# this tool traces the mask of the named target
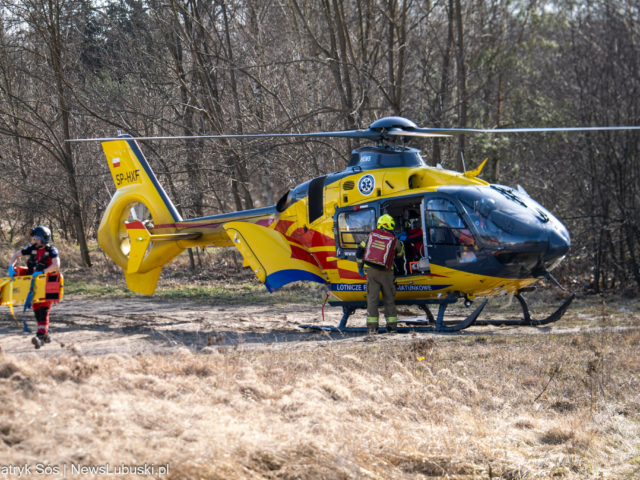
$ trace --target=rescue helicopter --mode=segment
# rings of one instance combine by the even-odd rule
[[[386,213],[395,218],[395,232],[405,245],[405,256],[395,264],[398,305],[418,305],[425,311],[425,321],[407,321],[398,331],[413,330],[447,332],[463,330],[476,322],[488,300],[484,300],[467,318],[453,325],[444,319],[446,307],[461,300],[468,307],[481,296],[512,295],[521,303],[523,317],[510,323],[517,325],[544,325],[560,320],[575,297],[574,293],[549,317],[537,320],[531,316],[523,294],[534,290],[534,282],[542,277],[559,286],[550,274],[570,250],[570,233],[562,223],[522,189],[488,183],[478,177],[486,161],[475,170],[460,172],[426,165],[419,150],[406,145],[411,138],[481,133],[517,133],[639,129],[640,127],[515,128],[498,129],[422,128],[404,117],[385,117],[374,122],[367,129],[334,132],[157,137],[135,137],[125,134],[107,138],[70,140],[75,141],[101,141],[116,190],[102,218],[98,233],[99,246],[123,270],[129,290],[152,296],[163,267],[189,247],[236,247],[259,279],[271,293],[292,282],[307,281],[325,284],[336,300],[328,303],[344,309],[338,328],[309,324],[301,327],[343,331],[367,330],[347,327],[348,318],[359,308],[366,308],[366,280],[359,275],[354,256],[358,245],[376,225],[377,218]],[[138,140],[209,138],[255,138],[259,137],[335,137],[370,141],[374,144],[354,149],[345,170],[317,177],[288,190],[274,206],[183,220],[163,189],[138,145]],[[439,306],[436,318],[428,306]]]

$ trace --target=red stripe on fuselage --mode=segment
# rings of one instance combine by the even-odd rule
[[[331,256],[331,257],[335,256],[335,252],[327,251],[320,251],[316,252],[312,252],[312,254],[323,270],[330,269],[337,269],[337,261],[330,261],[326,258]]]
[[[177,227],[182,228],[201,228],[214,229],[223,225],[227,222],[221,222],[219,223],[202,224],[192,223],[183,223],[177,224]],[[238,220],[241,221],[242,223],[242,220]]]
[[[154,225],[156,229],[165,228],[201,228],[214,229],[219,227],[229,222],[209,223],[191,223],[185,222],[183,223],[179,223]],[[272,219],[261,219],[254,223],[257,225],[265,227],[268,227],[276,220]],[[241,222],[249,222],[246,220],[235,220]]]
[[[315,230],[311,229],[305,232],[304,229],[298,228],[290,235],[286,233],[295,222],[286,220],[279,220],[276,226],[275,230],[283,234],[289,240],[302,245],[308,248],[313,248],[326,246],[335,247],[335,241],[334,239]]]
[[[282,234],[286,236],[286,233],[288,230],[294,223],[293,221],[283,220],[279,220],[275,228],[275,230]]]
[[[305,249],[294,245],[290,245],[292,253],[291,254],[291,258],[297,259],[311,264],[317,267],[318,265],[316,261],[312,255]]]
[[[303,229],[296,229],[292,236],[296,234],[296,237],[291,239],[303,245],[308,248],[325,247],[335,247],[335,240],[332,238],[317,231],[313,230],[309,230],[305,233]]]
[[[181,229],[190,228],[202,228],[213,229],[218,227],[224,224],[224,223],[199,224],[195,223],[175,223],[173,224],[162,224],[153,226],[155,229],[172,228],[183,228]]]
[[[358,272],[352,272],[352,271],[339,268],[338,271],[340,279],[362,280],[364,278],[360,276]]]

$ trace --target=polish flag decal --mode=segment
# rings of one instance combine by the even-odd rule
[[[112,159],[113,167],[120,167],[120,158],[118,157]]]

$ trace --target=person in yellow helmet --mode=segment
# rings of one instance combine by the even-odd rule
[[[396,257],[402,257],[404,253],[404,246],[402,242],[397,240],[393,232],[395,225],[393,218],[386,213],[378,219],[377,228],[369,233],[367,239],[360,244],[356,253],[356,258],[360,276],[367,278],[367,329],[370,334],[378,333],[379,323],[379,311],[378,306],[380,293],[382,293],[387,330],[390,334],[397,332],[397,312],[394,299],[396,288],[394,282],[393,262]]]

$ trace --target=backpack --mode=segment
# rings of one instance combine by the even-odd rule
[[[363,260],[367,263],[382,266],[387,270],[391,269],[393,264],[396,244],[397,240],[393,233],[380,229],[376,229],[371,231],[367,240]]]

